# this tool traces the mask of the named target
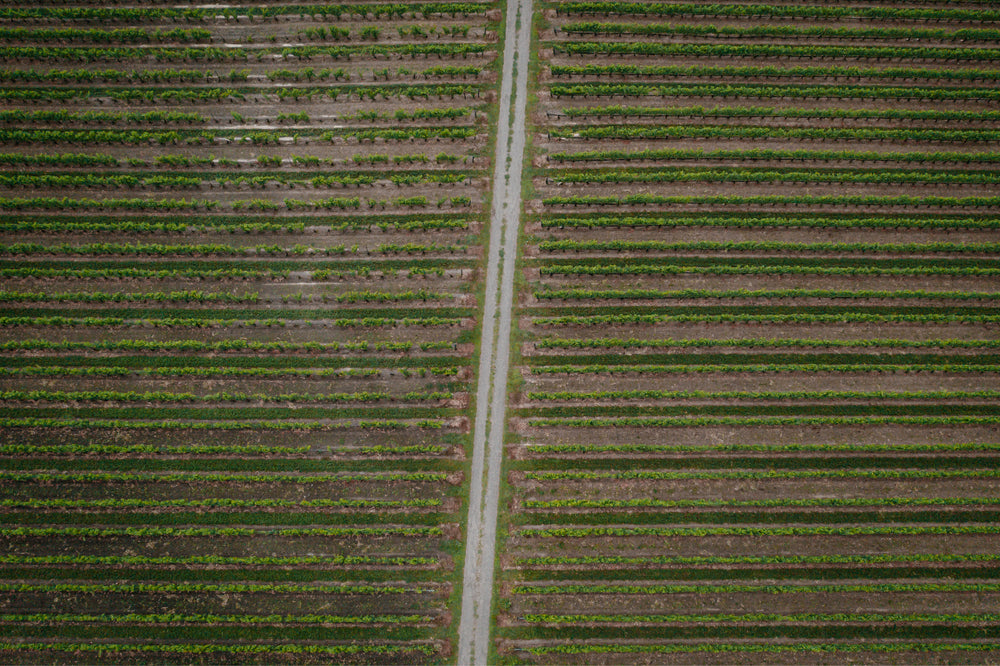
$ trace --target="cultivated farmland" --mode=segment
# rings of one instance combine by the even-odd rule
[[[10,663],[433,663],[450,660],[461,569],[471,364],[477,329],[476,294],[490,159],[488,113],[495,94],[498,8],[489,2],[204,5],[150,2],[5,2],[0,3],[0,97],[0,303],[2,413],[0,417],[0,661]]]
[[[912,2],[719,3],[547,2],[538,7],[538,78],[531,188],[524,222],[519,357],[508,448],[506,545],[500,561],[498,652],[503,663],[993,663],[1000,655],[998,525],[1000,232],[998,98],[1000,14],[992,2]]]

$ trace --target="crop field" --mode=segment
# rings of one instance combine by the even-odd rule
[[[1000,13],[994,3],[973,0],[898,2],[667,3],[553,0],[536,5],[537,55],[532,159],[523,229],[518,343],[506,468],[505,543],[499,555],[497,650],[501,664],[994,663],[1000,656],[1000,500],[1000,309],[1000,113]]]
[[[490,109],[496,95],[499,5],[490,2],[173,4],[149,1],[1,1],[0,6],[0,309],[0,513],[0,663],[440,663],[453,659],[462,553],[471,367],[478,327],[476,309],[490,165]]]
[[[447,664],[490,643],[490,664],[986,664],[1000,661],[1000,11],[992,0],[725,0],[721,3],[570,0],[501,3],[259,0],[231,5],[151,0],[0,0],[0,662],[20,664]],[[492,638],[483,621],[496,556]],[[513,359],[506,342],[514,283]]]

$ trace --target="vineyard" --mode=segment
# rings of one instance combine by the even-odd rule
[[[537,73],[523,235],[506,460],[496,626],[498,664],[611,664],[994,663],[1000,654],[1000,560],[997,555],[1000,430],[997,299],[1000,295],[997,78],[1000,73],[1000,15],[992,3],[973,0],[901,2],[675,3],[550,0],[535,7]]]
[[[4,663],[304,663],[446,663],[453,660],[461,587],[473,359],[478,335],[477,292],[481,272],[497,80],[499,5],[489,2],[202,5],[93,1],[19,3],[0,1],[0,276],[0,514],[0,660]]]
[[[1000,12],[991,0],[684,2],[588,0],[266,2],[227,4],[141,0],[0,0],[0,663],[22,664],[840,664],[993,664],[1000,658]]]

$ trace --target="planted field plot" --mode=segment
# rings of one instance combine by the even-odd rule
[[[437,663],[450,659],[457,615],[472,353],[477,323],[475,295],[489,163],[487,114],[494,95],[498,9],[491,3],[168,5],[81,2],[0,3],[1,110],[0,115],[0,399],[0,661],[7,663]]]
[[[535,146],[520,308],[521,354],[508,466],[509,532],[501,561],[499,653],[507,663],[697,664],[714,663],[993,663],[1000,653],[998,526],[1000,223],[997,78],[1000,73],[1000,14],[990,2],[735,3],[551,2],[542,6]]]

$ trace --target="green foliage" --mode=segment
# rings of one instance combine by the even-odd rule
[[[440,128],[406,128],[396,129],[382,128],[337,130],[330,130],[320,135],[320,140],[327,141],[332,141],[337,138],[355,138],[361,141],[371,141],[377,139],[382,139],[395,141],[424,140],[436,138],[457,139],[467,139],[473,137],[478,133],[475,127],[442,127]]]
[[[573,83],[569,84],[550,84],[549,89],[553,97],[609,97],[618,96],[637,97],[650,96],[673,97],[772,98],[821,99],[910,99],[936,101],[941,100],[987,100],[994,101],[1000,99],[1000,91],[986,88],[904,87],[849,85],[798,85],[678,83]]]
[[[154,243],[122,243],[97,242],[75,245],[66,242],[54,245],[43,245],[35,243],[18,243],[7,245],[0,245],[0,255],[22,256],[39,255],[71,255],[150,256],[229,256],[234,257],[266,255],[270,254],[279,255],[332,254],[337,255],[345,253],[347,249],[342,246],[323,248],[294,247],[288,248],[273,245],[235,246],[218,243],[214,244],[179,244],[173,245]]]
[[[807,391],[706,391],[699,390],[679,391],[644,390],[622,391],[566,391],[550,392],[534,391],[527,394],[528,400],[547,401],[599,400],[604,401],[664,400],[685,400],[689,399],[735,401],[745,400],[760,401],[812,400],[863,400],[867,401],[890,400],[942,400],[993,399],[1000,397],[1000,392],[994,391]],[[10,392],[2,392],[1,397]]]
[[[32,83],[113,83],[131,82],[152,83],[203,82],[209,74],[200,70],[176,70],[172,69],[152,70],[100,70],[76,69],[74,70],[50,70],[43,72],[31,70],[0,70],[0,81],[17,84]],[[233,80],[246,80],[246,76],[233,72],[229,78]],[[13,50],[9,48],[0,48],[0,53]]]
[[[700,348],[723,347],[746,348],[811,348],[910,349],[986,349],[1000,347],[1000,341],[989,339],[936,339],[920,340],[898,339],[817,339],[785,338],[683,338],[673,339],[569,338],[545,338],[535,342],[536,349],[619,349],[642,348]]]
[[[1000,163],[1000,153],[978,152],[961,153],[948,151],[923,152],[919,151],[903,152],[891,151],[887,152],[801,149],[791,150],[758,149],[738,150],[715,150],[663,148],[659,149],[625,150],[596,150],[550,153],[547,157],[552,162],[636,161],[699,160],[725,161],[736,160],[742,161],[833,162],[901,162],[905,164],[948,163],[967,165],[987,165]]]
[[[11,483],[49,483],[53,482],[74,483],[188,483],[192,484],[211,483],[258,483],[315,484],[362,482],[404,482],[443,483],[448,476],[442,472],[393,472],[314,474],[246,474],[223,472],[217,473],[202,471],[191,473],[158,473],[89,471],[85,472],[2,472],[0,477]],[[326,500],[317,500],[319,507]],[[131,534],[135,533],[127,530],[121,533]],[[30,529],[23,534],[33,533]],[[160,531],[170,533],[170,529]]]
[[[940,323],[973,323],[988,324],[1000,322],[1000,315],[943,314],[909,314],[901,313],[883,314],[859,312],[844,312],[832,314],[804,313],[781,314],[636,314],[590,315],[564,315],[533,318],[536,326],[604,326],[614,324],[653,324],[669,322],[780,324],[813,323],[917,323],[921,324]]]
[[[627,55],[696,58],[813,59],[848,59],[873,60],[896,59],[909,61],[930,60],[992,62],[1000,60],[1000,51],[992,48],[954,48],[907,46],[902,47],[886,46],[820,45],[740,44],[663,43],[638,41],[598,42],[573,41],[552,43],[554,53],[573,55]],[[670,34],[682,30],[712,29],[712,26],[678,26],[659,24],[586,24],[570,24],[560,30],[571,33],[632,34]],[[795,74],[795,76],[878,76],[881,71],[891,72],[893,68],[882,70],[854,67],[805,68],[793,67],[785,71],[812,70],[812,74]],[[612,69],[611,73],[637,73],[635,69]],[[754,75],[772,76],[779,68],[766,68],[767,73]],[[741,26],[734,29],[745,34],[754,29]],[[769,28],[780,30],[781,26],[761,26],[763,33]],[[703,69],[693,65],[688,71]],[[925,78],[919,72],[914,78]],[[731,67],[729,72],[743,68]],[[892,74],[885,74],[892,79],[897,77]],[[822,71],[831,72],[827,74],[818,74]]]
[[[326,20],[339,19],[357,14],[359,4],[317,4],[306,5],[284,4],[273,6],[235,6],[223,8],[123,7],[11,7],[0,9],[0,18],[11,20],[52,19],[103,22],[144,22],[178,19],[189,21],[214,20],[220,15],[232,20],[241,15],[265,18],[288,16],[295,17],[302,15],[319,16]],[[423,3],[363,4],[365,12],[377,18],[389,18],[400,17],[405,13],[444,14],[455,16],[479,15],[492,6],[486,3],[470,2],[461,3],[457,2]]]
[[[855,526],[709,527],[580,527],[554,528],[522,528],[518,534],[523,538],[651,537],[685,536],[689,537],[738,536],[778,537],[783,536],[958,535],[983,535],[1000,534],[1000,525],[948,525],[944,526],[876,525]],[[706,592],[730,592],[751,591],[761,586],[725,585],[719,586],[677,585],[660,586],[654,585],[632,586],[607,585],[603,586],[572,585],[552,586],[517,586],[512,590],[512,594],[658,594],[683,591],[697,592],[700,587]],[[960,591],[973,592],[1000,591],[1000,584],[905,584],[831,585],[827,591],[887,592],[892,591]],[[816,591],[813,586],[773,586],[782,592]]]
[[[210,342],[199,340],[165,340],[161,341],[137,339],[126,340],[74,341],[65,340],[57,341],[38,339],[25,339],[0,343],[0,351],[101,351],[223,353],[250,352],[330,354],[339,352],[352,354],[365,353],[408,352],[423,348],[420,343],[406,341],[398,342],[388,342],[363,340],[348,342],[294,342],[274,341],[266,342],[244,339],[230,339]],[[441,349],[454,349],[454,342],[438,343]]]
[[[532,444],[530,450],[533,454],[606,456],[628,454],[645,454],[660,455],[668,453],[768,453],[772,454],[793,453],[909,453],[992,452],[1000,451],[1000,444],[959,442],[936,444],[840,444],[741,444],[687,445],[627,443],[623,444]],[[712,558],[654,558],[607,556],[593,557],[595,563],[636,563],[646,560],[651,562],[701,563]],[[534,565],[556,564],[555,560],[564,560],[563,564],[585,565],[587,558],[540,558],[521,558],[525,564]],[[802,556],[801,562],[826,563],[848,562],[852,556],[827,556],[827,561],[818,556],[809,557]],[[923,560],[918,556],[886,556],[885,561],[897,558],[901,561],[935,561],[932,555],[925,555]],[[732,558],[718,557],[719,563],[749,563],[753,558]],[[974,560],[977,556],[970,555],[940,556],[942,561],[961,561],[965,558]],[[772,563],[795,562],[793,558],[776,557],[772,558]],[[865,556],[856,556],[855,563],[865,561]],[[874,562],[878,556],[866,556]],[[760,558],[756,563],[762,563],[764,558]]]
[[[155,42],[169,42],[185,43],[210,41],[212,36],[210,31],[199,28],[187,29],[183,28],[148,30],[137,28],[121,28],[109,29],[62,27],[58,28],[41,28],[8,27],[0,29],[0,40],[23,44],[33,41],[108,44],[125,44]]]
[[[956,197],[897,195],[887,196],[865,195],[757,195],[746,196],[726,195],[675,196],[645,194],[630,194],[622,196],[598,196],[594,195],[554,196],[542,199],[545,206],[612,206],[649,205],[706,204],[737,206],[765,205],[850,206],[881,206],[988,208],[1000,208],[1000,197]]]
[[[374,499],[326,499],[295,501],[276,499],[249,500],[225,498],[155,500],[121,498],[113,499],[79,500],[55,499],[0,499],[0,506],[10,510],[61,511],[73,510],[96,511],[152,511],[168,509],[188,509],[214,511],[251,511],[280,508],[304,511],[319,509],[377,509],[381,511],[403,511],[425,508],[440,508],[443,502],[439,499],[386,500]]]
[[[366,430],[387,431],[402,430],[410,428],[436,430],[445,427],[445,421],[430,419],[412,421],[386,420],[366,420],[337,422],[303,421],[180,421],[122,420],[83,418],[46,418],[26,417],[22,418],[0,418],[0,428],[66,428],[91,429],[183,430],[256,431],[333,431],[355,428]]]
[[[957,253],[978,253],[993,254],[1000,250],[1000,244],[990,243],[933,242],[925,243],[818,242],[814,243],[799,243],[780,241],[693,241],[687,242],[659,241],[596,240],[592,241],[555,240],[539,242],[538,247],[541,252],[695,252],[699,251],[722,252],[837,253],[888,254]]]
[[[886,425],[894,424],[917,426],[992,425],[1000,424],[1000,417],[960,416],[819,416],[781,416],[735,417],[724,416],[720,417],[651,417],[575,418],[571,417],[539,418],[532,419],[531,425],[535,427],[559,427],[604,428],[613,427],[658,428],[721,426],[831,426]]]
[[[0,164],[7,166],[32,167],[82,167],[86,168],[95,167],[119,167],[119,160],[111,155],[101,154],[85,154],[75,153],[53,154],[41,154],[29,155],[17,153],[0,154]]]
[[[28,537],[32,538],[45,537],[49,538],[74,537],[86,539],[127,536],[142,538],[171,538],[194,537],[210,538],[231,537],[250,537],[263,534],[284,537],[330,537],[334,538],[355,537],[383,538],[389,536],[424,537],[438,537],[443,535],[443,530],[439,527],[381,526],[373,527],[270,528],[257,529],[234,527],[196,527],[192,528],[178,527],[106,528],[76,527],[22,527],[0,528],[0,535],[6,538]]]
[[[557,15],[590,14],[689,17],[745,17],[840,19],[848,18],[887,21],[899,20],[950,21],[1000,21],[1000,12],[980,9],[870,7],[778,5],[754,4],[738,5],[714,4],[662,3],[593,0],[578,2],[571,1],[559,2],[556,6]]]
[[[28,198],[18,197],[0,197],[0,210],[106,210],[142,210],[167,211],[192,210],[196,209],[209,210],[215,208],[218,200],[156,199],[133,198],[127,199],[106,198],[108,199],[37,197]]]
[[[211,625],[223,624],[254,625],[290,625],[307,624],[330,625],[367,625],[371,624],[388,625],[428,623],[434,620],[434,616],[420,615],[385,614],[375,615],[326,615],[320,614],[298,615],[232,615],[164,613],[160,614],[78,614],[39,613],[35,614],[0,614],[0,622],[9,623],[30,623],[53,624],[76,623],[105,623]]]
[[[654,364],[614,365],[591,364],[581,365],[537,365],[531,367],[531,373],[539,375],[554,374],[695,374],[750,373],[915,373],[919,372],[950,373],[1000,373],[1000,365],[969,363],[842,363],[838,364],[818,363],[764,363],[760,364],[706,364],[690,365],[680,364],[670,365]]]
[[[933,69],[913,67],[893,67],[881,68],[850,66],[795,66],[783,67],[767,65],[761,66],[728,65],[716,66],[686,65],[601,65],[590,64],[586,65],[551,65],[552,76],[593,76],[598,77],[621,76],[631,76],[644,79],[655,77],[734,78],[783,78],[806,79],[814,78],[867,79],[890,79],[949,81],[995,81],[1000,79],[1000,71],[976,69]],[[832,51],[851,51],[840,47],[831,47]],[[597,45],[596,51],[605,52],[604,45]],[[576,48],[568,47],[566,51],[579,52]],[[845,53],[840,57],[850,57]]]
[[[899,642],[882,643],[869,640],[858,643],[776,643],[772,641],[765,643],[742,642],[738,643],[707,642],[697,643],[668,643],[626,644],[577,642],[566,644],[533,645],[524,649],[534,656],[593,654],[673,654],[677,653],[698,654],[772,654],[783,653],[802,656],[809,655],[847,653],[866,653],[885,654],[913,652],[918,653],[971,653],[993,651],[995,647],[987,643],[958,643],[951,641],[938,643],[926,641],[913,643]]]
[[[58,316],[24,317],[17,316],[5,317],[0,316],[0,327],[12,327],[17,326],[66,328],[87,327],[187,328],[281,328],[291,325],[301,326],[305,323],[311,327],[362,328],[435,327],[443,326],[454,327],[462,323],[461,318],[439,317],[408,317],[402,318],[374,317],[325,319],[317,322],[306,320],[264,319],[257,320],[227,319],[207,317],[175,317],[128,319],[121,317],[68,317]],[[1,269],[0,276],[6,275]]]
[[[63,302],[86,303],[122,303],[145,302],[165,303],[169,302],[186,303],[257,303],[260,299],[256,293],[232,294],[225,292],[184,291],[168,292],[143,292],[139,293],[117,292],[34,292],[0,291],[0,302]]]
[[[712,37],[717,36],[740,39],[755,38],[821,38],[847,40],[933,40],[945,42],[983,42],[992,43],[1000,40],[1000,30],[989,28],[936,28],[923,25],[914,27],[888,26],[865,26],[861,27],[845,26],[759,24],[716,25],[700,23],[644,23],[572,22],[560,26],[559,30],[568,34],[593,35],[670,35],[688,37]],[[840,43],[837,48],[846,50],[853,48]],[[759,45],[744,45],[744,48],[753,49]],[[968,49],[974,55],[977,49]],[[804,50],[811,47],[799,47]],[[684,44],[689,47],[697,46]]]
[[[988,172],[914,171],[881,170],[875,171],[791,170],[732,168],[664,168],[639,170],[629,169],[569,171],[551,171],[546,177],[546,182],[575,184],[642,183],[727,182],[744,183],[833,183],[928,184],[946,183],[959,184],[1000,184],[1000,175]]]
[[[717,118],[746,118],[751,119],[766,118],[853,119],[886,119],[940,121],[952,120],[986,122],[1000,120],[1000,112],[975,110],[903,109],[899,108],[877,109],[773,107],[755,106],[672,106],[666,107],[613,105],[597,107],[568,107],[561,110],[562,114],[568,117],[614,117]]]
[[[276,101],[323,99],[336,100],[353,96],[360,100],[405,99],[429,99],[433,97],[478,97],[483,90],[479,84],[440,83],[428,84],[345,85],[318,87],[209,88],[205,87],[190,88],[144,87],[133,86],[116,88],[100,87],[72,88],[43,88],[11,87],[0,89],[0,100],[21,103],[57,102],[66,103],[72,100],[87,100],[97,98],[109,98],[119,102],[156,104],[165,103],[188,103],[203,104],[245,99],[248,93],[262,95]]]
[[[67,124],[71,123],[94,124],[182,124],[205,123],[209,119],[201,114],[192,112],[172,111],[122,112],[109,112],[92,110],[77,112],[64,109],[54,110],[36,110],[12,109],[0,111],[0,122],[15,124]]]
[[[604,126],[567,126],[549,129],[549,135],[554,138],[646,140],[691,138],[704,139],[797,139],[827,141],[865,141],[886,140],[891,141],[950,142],[964,143],[997,141],[1000,136],[1000,131],[983,130],[847,128],[821,128],[744,126],[688,125],[608,125]]]
[[[251,656],[270,655],[281,660],[289,655],[316,655],[328,657],[348,655],[396,655],[412,653],[428,656],[437,655],[440,650],[433,644],[421,643],[365,644],[360,643],[340,644],[272,643],[267,644],[253,643],[226,644],[222,643],[119,643],[97,642],[75,643],[53,642],[18,642],[14,643],[0,643],[0,650],[15,653],[64,653],[73,655],[95,653],[103,656],[121,653],[127,655],[143,654],[184,655],[188,656],[212,654]]]
[[[754,290],[746,289],[720,290],[694,289],[665,290],[651,289],[606,289],[566,288],[537,290],[532,295],[541,300],[608,300],[613,299],[636,300],[757,299],[831,299],[844,301],[853,300],[885,299],[987,301],[1000,300],[1000,292],[967,292],[963,291],[941,292],[918,290],[901,290],[897,291],[871,290],[791,289]]]
[[[276,368],[254,367],[206,366],[185,367],[176,366],[133,368],[121,366],[61,366],[39,365],[4,368],[0,368],[0,376],[72,377],[77,376],[110,377],[191,377],[200,378],[217,377],[278,378],[283,377],[336,379],[341,378],[360,378],[399,375],[404,377],[417,376],[447,377],[458,375],[458,367],[439,367],[353,368]]]
[[[434,401],[452,398],[452,393],[445,391],[422,392],[416,391],[393,397],[388,392],[320,393],[235,393],[223,392],[200,395],[165,391],[154,391],[148,392],[103,390],[89,391],[8,390],[0,392],[0,401],[65,402],[92,401],[107,402],[148,402],[211,403],[244,402],[287,403],[369,403],[393,400],[412,401]]]
[[[773,215],[762,216],[750,214],[680,217],[667,214],[656,216],[641,216],[627,215],[584,217],[560,216],[546,216],[541,221],[542,228],[597,229],[605,228],[684,227],[780,228],[836,228],[851,229],[855,228],[896,229],[1000,229],[1000,219],[987,217],[972,217],[968,216],[953,218],[927,217],[854,216],[832,217],[819,216],[809,217]],[[767,266],[755,265],[745,267],[767,269]],[[718,268],[724,271],[725,265],[705,268]],[[860,270],[865,267],[852,267]]]
[[[368,556],[347,555],[274,557],[264,556],[163,556],[157,557],[121,555],[76,555],[29,555],[0,555],[0,564],[27,565],[126,566],[138,567],[145,566],[179,566],[192,567],[207,566],[212,567],[227,566],[250,567],[296,566],[350,567],[363,566],[419,567],[433,566],[439,562],[432,557]],[[336,593],[341,590],[351,593],[384,592],[393,593],[395,589],[372,586],[331,586],[324,589],[324,593]],[[426,593],[420,588],[407,589],[407,593]],[[111,590],[98,588],[92,591],[99,593]]]
[[[1000,275],[1000,269],[975,266],[947,266],[929,265],[909,267],[796,265],[782,264],[773,265],[761,264],[745,264],[741,265],[721,264],[698,266],[651,263],[605,263],[576,265],[568,264],[548,264],[540,267],[540,274],[544,276],[567,275],[612,275],[616,276],[633,275],[833,275],[856,276],[910,276],[927,275],[982,276]]]

